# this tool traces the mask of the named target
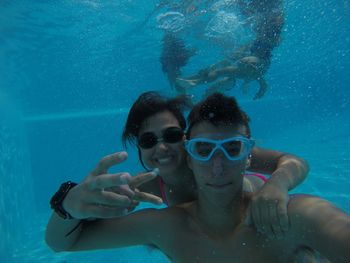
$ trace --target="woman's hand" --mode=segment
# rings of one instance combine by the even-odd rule
[[[277,185],[275,182],[267,181],[263,187],[252,196],[251,205],[250,203],[249,219],[245,222],[249,221],[252,222],[255,226],[258,232],[265,234],[269,238],[282,238],[289,229],[289,221],[287,211],[287,205],[289,200],[288,191],[285,187]]]
[[[108,172],[109,168],[126,160],[128,156],[126,152],[118,152],[102,158],[95,169],[79,184],[70,190],[63,203],[63,208],[76,219],[99,218],[110,218],[124,215],[129,211],[135,208],[139,201],[148,202],[159,205],[163,203],[160,197],[147,193],[139,191],[135,188],[153,179],[157,176],[154,172],[143,173],[133,176],[126,172],[110,174]]]

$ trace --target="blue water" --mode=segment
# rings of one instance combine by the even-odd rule
[[[50,212],[47,202],[60,183],[68,179],[79,182],[88,174],[102,156],[122,149],[120,135],[129,107],[141,92],[148,90],[157,90],[169,95],[174,95],[161,71],[159,60],[162,32],[156,18],[163,10],[154,11],[156,0],[129,0],[115,1],[81,0],[47,1],[1,0],[0,5],[0,236],[0,262],[99,262],[103,260],[114,262],[166,262],[165,257],[159,252],[142,247],[84,253],[68,253],[54,254],[44,244],[44,231]],[[284,3],[286,21],[280,46],[275,49],[271,66],[266,77],[271,88],[262,100],[256,101],[251,100],[258,86],[252,84],[249,95],[242,95],[239,88],[232,89],[229,94],[236,96],[252,120],[252,131],[260,146],[293,153],[303,157],[309,161],[311,169],[308,179],[294,191],[321,195],[350,213],[350,50],[350,0],[316,0],[294,1],[289,0]],[[196,56],[184,70],[185,76],[216,60],[207,49],[210,45],[197,41],[192,44],[203,49],[202,56]],[[129,160],[118,169],[135,173],[142,170],[137,161],[135,152],[131,150]],[[199,89],[194,93],[198,99],[203,91]]]

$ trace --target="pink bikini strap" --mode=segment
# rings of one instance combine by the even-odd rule
[[[156,177],[158,178],[160,193],[161,193],[161,197],[163,201],[167,206],[168,204],[167,198],[166,196],[164,182],[160,176]]]
[[[254,176],[259,178],[265,182],[267,182],[268,179],[263,175],[258,173],[252,173],[248,174],[244,174],[244,176]]]

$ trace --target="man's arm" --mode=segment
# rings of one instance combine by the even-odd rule
[[[290,218],[291,226],[290,237],[293,238],[297,246],[307,246],[315,249],[332,262],[350,262],[350,216],[341,210],[325,200],[312,196],[296,195],[291,197],[288,207],[288,211]]]
[[[75,241],[66,251],[96,250],[99,249],[107,249],[124,247],[136,245],[158,245],[155,237],[159,236],[158,233],[164,221],[162,220],[161,211],[154,209],[144,209],[120,218],[98,220],[98,221],[91,223],[87,222],[77,236]]]

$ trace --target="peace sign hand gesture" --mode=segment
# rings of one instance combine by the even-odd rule
[[[139,191],[135,188],[155,178],[158,175],[154,172],[141,173],[133,177],[129,173],[125,172],[111,174],[107,173],[109,168],[126,160],[128,156],[126,152],[118,152],[102,158],[95,169],[79,184],[69,191],[63,202],[63,207],[72,217],[77,219],[98,218],[110,218],[124,215],[128,211],[132,210],[138,203],[139,201],[148,202],[159,205],[163,202],[160,197],[147,193]]]

